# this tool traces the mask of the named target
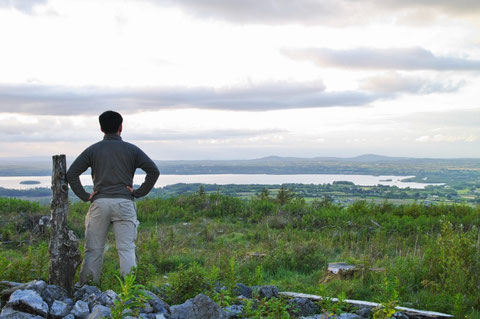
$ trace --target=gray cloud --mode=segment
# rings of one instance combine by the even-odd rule
[[[441,80],[433,80],[415,76],[408,76],[400,74],[397,72],[388,72],[384,74],[367,78],[362,81],[360,87],[365,90],[387,93],[405,93],[416,94],[445,93],[455,92],[465,85],[465,81],[456,82]]]
[[[187,13],[200,18],[211,18],[224,20],[235,23],[274,24],[283,24],[287,23],[341,26],[368,22],[373,19],[385,17],[385,13],[392,17],[397,14],[417,12],[438,13],[449,15],[462,15],[480,12],[480,2],[476,0],[439,0],[435,1],[429,0],[366,0],[362,1],[340,0],[281,0],[269,1],[247,0],[145,0],[163,6],[173,6],[178,7]]]
[[[228,130],[213,130],[191,131],[181,131],[157,130],[150,132],[143,131],[136,133],[129,133],[129,137],[135,140],[158,141],[167,141],[188,140],[233,139],[260,137],[269,135],[286,133],[289,131],[282,129],[263,129],[259,130],[237,129],[230,129]]]
[[[68,118],[63,118],[60,120],[50,117],[39,117],[37,123],[28,123],[22,122],[16,119],[10,119],[2,124],[0,131],[0,141],[9,142],[54,142],[67,140],[73,142],[96,140],[100,134],[96,120],[92,122],[96,129],[92,130],[82,127],[75,127],[74,123]],[[254,130],[242,129],[186,131],[158,130],[147,131],[143,129],[139,130],[132,129],[125,133],[129,140],[156,141],[179,141],[212,140],[237,139],[270,136],[268,135],[288,133],[288,131],[283,129],[262,129]],[[82,130],[82,134],[77,133]]]
[[[474,60],[452,57],[435,56],[432,52],[420,47],[411,47],[409,48],[394,48],[386,49],[362,48],[343,50],[336,50],[325,48],[283,49],[282,52],[287,56],[294,59],[310,61],[320,66],[354,69],[391,69],[414,70],[427,70],[446,71],[450,70],[463,71],[480,71],[480,60]]]
[[[416,9],[437,9],[445,13],[472,13],[472,11],[480,11],[480,2],[476,0],[434,0],[436,1],[428,0],[373,0],[372,2],[379,6],[383,6],[389,8]]]
[[[26,14],[33,14],[33,8],[38,5],[40,5],[47,4],[48,0],[1,0],[0,3],[0,8],[14,8]]]
[[[389,97],[382,94],[356,91],[348,91],[328,92],[322,83],[274,83],[254,86],[216,89],[204,87],[190,88],[168,88],[164,87],[152,88],[110,88],[88,87],[79,88],[36,85],[0,85],[0,113],[22,113],[59,115],[96,114],[101,110],[111,107],[121,111],[129,111],[133,112],[151,110],[188,108],[211,109],[238,111],[261,111],[317,107],[348,106],[362,106],[379,99]]]
[[[231,22],[240,23],[276,24],[289,23],[295,23],[318,24],[319,22],[326,23],[335,23],[335,15],[344,11],[346,3],[338,0],[297,0],[293,1],[289,0],[261,1],[255,0],[149,0],[149,2],[160,5],[180,7],[180,8],[193,16],[227,20]]]

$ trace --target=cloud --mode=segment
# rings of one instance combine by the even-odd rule
[[[465,142],[470,143],[475,142],[479,139],[477,136],[473,135],[449,135],[437,134],[435,135],[425,135],[415,139],[416,142],[425,143],[448,143]]]
[[[383,6],[391,9],[395,8],[400,9],[404,9],[419,10],[423,9],[427,10],[436,9],[446,14],[451,13],[458,13],[467,14],[480,11],[480,2],[476,0],[457,0],[453,1],[449,0],[434,0],[436,1],[428,0],[373,0],[372,2],[379,6]]]
[[[272,24],[295,23],[310,24],[329,23],[335,23],[336,15],[346,10],[345,6],[349,6],[347,2],[335,0],[297,0],[293,1],[289,0],[262,1],[254,0],[165,0],[150,0],[149,2],[160,5],[177,7],[194,16],[202,18],[211,18],[225,20],[236,23]]]
[[[30,15],[34,13],[34,8],[39,5],[42,5],[47,4],[48,0],[3,0],[1,1],[0,2],[0,8],[14,8],[23,13],[28,14]]]
[[[13,117],[3,118],[0,130],[0,141],[7,142],[49,142],[66,141],[75,142],[97,140],[100,134],[97,121],[95,120],[88,122],[88,127],[76,125],[70,118],[66,117],[58,118],[50,116],[36,117],[36,121],[26,121]],[[133,127],[125,133],[129,140],[140,140],[146,142],[157,141],[190,141],[213,140],[227,140],[257,138],[280,134],[288,133],[288,131],[283,129],[233,129],[211,130],[186,130],[178,131],[157,129],[153,130],[138,129]],[[83,134],[77,134],[80,130]],[[94,127],[93,131],[90,127]]]
[[[367,78],[362,81],[360,87],[365,90],[392,94],[397,93],[422,94],[439,93],[449,93],[457,91],[465,84],[465,81],[460,81],[455,83],[451,81],[439,80],[433,80],[420,77],[403,75],[397,72],[387,72],[387,73]]]
[[[197,140],[210,140],[229,139],[254,138],[277,134],[283,134],[289,131],[282,129],[263,129],[259,130],[239,129],[230,129],[228,130],[208,130],[194,131],[196,130],[184,131],[158,130],[147,132],[143,131],[136,133],[129,133],[129,138],[134,140],[151,141],[174,141]]]
[[[0,113],[20,113],[50,115],[96,114],[106,108],[113,108],[122,111],[136,112],[140,111],[189,108],[226,110],[237,111],[262,111],[286,109],[344,106],[360,106],[368,104],[382,98],[389,98],[381,94],[356,91],[327,91],[323,83],[291,83],[284,82],[256,85],[228,87],[218,89],[206,87],[185,88],[181,87],[128,88],[82,87],[64,87],[28,84],[20,85],[0,85]]]
[[[341,26],[368,22],[380,18],[399,16],[406,13],[431,13],[457,16],[462,15],[469,15],[480,12],[480,2],[476,0],[439,0],[435,1],[429,0],[366,0],[362,1],[340,0],[281,0],[269,1],[247,0],[145,0],[157,5],[177,7],[189,14],[201,18],[213,18],[235,23],[272,24],[283,24],[287,23]]]
[[[473,109],[457,109],[449,111],[421,112],[414,113],[401,118],[401,122],[411,123],[419,129],[427,127],[432,127],[435,129],[440,127],[458,130],[466,130],[470,131],[475,130],[480,134],[480,108],[475,108]]]
[[[409,48],[391,48],[387,49],[361,48],[342,50],[337,50],[325,48],[282,49],[283,54],[293,59],[310,61],[319,66],[352,69],[385,69],[414,70],[459,71],[480,71],[480,60],[471,60],[462,58],[437,56],[425,49],[420,47],[411,47]]]

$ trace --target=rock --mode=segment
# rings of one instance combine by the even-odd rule
[[[327,270],[332,273],[335,274],[344,273],[353,272],[356,267],[353,265],[348,264],[343,262],[340,262],[336,263],[329,263],[327,267]]]
[[[261,299],[265,299],[278,298],[279,294],[278,293],[278,288],[275,286],[257,286],[259,287],[255,287],[258,293],[258,297]]]
[[[171,316],[172,319],[209,319],[213,318],[220,319],[224,319],[228,318],[227,313],[218,305],[205,295],[199,293],[195,298],[187,300],[186,302],[180,305],[170,306]]]
[[[47,285],[43,290],[41,296],[46,303],[51,307],[54,301],[57,300],[62,301],[68,297],[68,294],[66,290],[60,287],[53,285]]]
[[[154,319],[154,315],[150,313],[146,314],[148,313],[140,313],[138,318],[143,319]]]
[[[226,291],[227,289],[227,287],[223,285],[219,282],[216,282],[215,286],[214,287],[214,291],[218,293],[223,292],[221,291]]]
[[[74,299],[78,301],[79,300],[81,300],[88,303],[88,304],[91,309],[97,304],[102,304],[102,298],[103,294],[100,290],[100,289],[95,286],[84,285],[75,291],[74,295]]]
[[[399,319],[409,319],[409,317],[405,314],[401,312],[395,312],[393,315],[394,318]]]
[[[369,318],[371,315],[372,310],[371,307],[362,307],[356,311],[356,314],[360,316],[365,318]]]
[[[13,309],[8,307],[4,307],[0,315],[0,319],[44,319],[43,317],[36,315],[19,311]]]
[[[71,313],[69,314],[62,319],[75,319],[75,316]]]
[[[295,316],[308,316],[313,315],[319,311],[319,306],[309,299],[307,298],[294,298],[289,301],[289,305],[292,307],[292,311]]]
[[[72,308],[71,306],[64,302],[63,301],[55,300],[52,304],[50,308],[49,315],[54,318],[62,318],[68,315],[70,312]]]
[[[45,281],[41,280],[35,280],[29,284],[24,288],[28,290],[33,290],[37,292],[37,293],[41,295],[43,291],[47,286],[47,284]]]
[[[238,283],[235,288],[235,294],[238,296],[243,296],[250,299],[252,298],[252,294],[253,290],[252,288],[241,283]]]
[[[103,306],[111,307],[112,306],[114,301],[118,296],[113,290],[108,290],[104,292],[103,292],[98,299]]]
[[[87,302],[90,296],[93,295],[97,298],[101,298],[100,297],[103,293],[95,286],[83,285],[83,286],[76,290],[74,294],[74,300],[79,301],[77,300],[81,300]]]
[[[17,311],[12,308],[8,307],[4,307],[1,309],[0,316],[2,316],[7,315]]]
[[[146,314],[153,313],[154,311],[153,307],[147,302],[145,302],[143,308],[141,308],[140,313],[144,313]]]
[[[333,318],[331,314],[316,314],[316,315],[304,317],[300,317],[300,319],[331,319]]]
[[[363,318],[356,314],[350,313],[342,313],[339,315],[337,315],[337,318],[340,319],[363,319]]]
[[[154,319],[166,319],[170,317],[166,317],[163,313],[155,313],[154,315],[153,313]]]
[[[83,319],[87,318],[87,317],[89,314],[90,313],[88,303],[82,300],[78,300],[75,304],[71,312],[76,318]]]
[[[73,307],[75,303],[71,298],[68,297],[62,300],[62,301],[69,305],[71,307]]]
[[[40,315],[46,317],[48,311],[48,307],[47,303],[43,301],[41,297],[36,291],[32,290],[17,290],[12,293],[7,304],[7,306],[19,311],[22,311]]]
[[[87,319],[101,319],[107,317],[111,317],[111,309],[108,307],[101,305],[95,305],[92,310],[92,312],[88,315]]]
[[[163,314],[168,317],[170,313],[170,306],[165,302],[158,297],[153,293],[149,291],[145,291],[145,294],[150,298],[148,301],[152,308],[153,308],[153,312],[159,314],[157,313]]]
[[[224,309],[228,316],[228,318],[241,318],[242,316],[243,309],[243,305],[232,305],[230,306],[224,308]]]

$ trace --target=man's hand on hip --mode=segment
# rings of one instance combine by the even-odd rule
[[[92,191],[94,192],[90,193],[89,197],[89,201],[94,197],[97,192],[98,191]]]

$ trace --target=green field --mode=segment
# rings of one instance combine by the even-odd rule
[[[299,196],[264,194],[245,200],[235,197],[200,191],[194,194],[164,198],[150,198],[138,202],[140,226],[138,242],[138,259],[137,280],[162,296],[170,303],[181,303],[195,293],[203,292],[224,303],[232,303],[236,300],[227,296],[219,296],[213,288],[217,281],[229,288],[240,282],[248,285],[275,284],[282,291],[291,291],[398,304],[404,306],[451,313],[459,317],[477,317],[480,313],[480,243],[479,238],[480,208],[461,204],[445,204],[425,205],[421,204],[395,205],[385,202],[357,201],[347,206],[333,203],[326,198],[307,202]],[[0,199],[0,218],[4,225],[0,234],[0,278],[16,281],[25,281],[47,277],[48,257],[47,242],[48,234],[35,232],[29,221],[40,215],[48,214],[48,208],[32,202],[10,199]],[[119,269],[113,238],[110,233],[101,286],[102,290],[109,288],[119,289],[115,277]],[[69,226],[82,239],[84,218],[89,204],[77,202],[70,206]],[[326,267],[329,262],[346,262],[356,265],[359,271],[349,278],[333,277],[327,274]],[[373,267],[384,271],[371,271]]]

